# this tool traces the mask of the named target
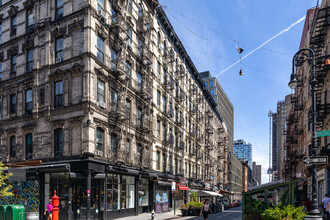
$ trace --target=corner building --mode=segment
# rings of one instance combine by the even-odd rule
[[[0,80],[0,148],[3,162],[10,167],[14,175],[12,179],[14,189],[19,188],[15,193],[22,194],[30,192],[26,212],[42,214],[55,189],[60,199],[60,219],[113,219],[152,211],[165,212],[174,207],[170,183],[175,182],[177,186],[177,207],[189,198],[189,194],[179,188],[187,184],[189,188],[217,191],[227,184],[228,176],[227,167],[228,137],[215,104],[187,53],[164,12],[155,1],[116,0],[80,1],[59,0],[51,1],[9,1],[3,0],[0,9]],[[24,200],[16,202],[24,204]]]

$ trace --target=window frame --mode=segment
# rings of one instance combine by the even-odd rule
[[[160,170],[160,154],[161,156],[160,152],[161,151],[156,151],[156,170]]]
[[[54,84],[54,108],[60,108],[64,106],[64,105],[63,101],[64,103],[63,94],[64,94],[63,87],[63,80],[59,80],[61,81],[56,81]],[[57,93],[57,87],[58,83],[61,83],[61,88],[60,86],[61,93]],[[62,102],[59,102],[60,101]]]
[[[11,35],[16,35],[17,31],[17,16],[15,15],[11,17],[11,30],[10,35],[13,36]]]
[[[33,135],[32,133],[28,133],[26,134],[25,135],[25,160],[29,160],[33,159]],[[29,144],[28,138],[31,137],[31,144]],[[28,153],[30,152],[31,154]]]
[[[63,18],[64,14],[64,7],[63,0],[57,0],[55,2],[55,20],[57,20]],[[60,1],[61,1],[62,4],[59,4]]]
[[[16,114],[17,110],[17,96],[15,92],[14,94],[10,94],[10,114]],[[13,103],[13,98],[15,98],[15,103]]]
[[[11,64],[11,74],[16,74],[17,70],[17,56],[18,55],[15,54],[11,55],[11,60],[10,58]]]
[[[100,62],[104,62],[104,38],[102,37],[98,34],[97,37],[97,46],[96,44],[97,52],[97,57]]]
[[[25,114],[27,115],[31,115],[33,110],[33,91],[32,89],[29,89],[25,90]],[[31,90],[31,101],[28,102],[27,97],[28,99],[28,94],[26,93],[30,92]]]
[[[28,8],[26,11],[26,27],[28,31],[29,29],[30,28],[34,25],[34,15],[33,8]],[[32,23],[29,22],[30,20],[29,21],[31,14],[32,16]]]
[[[10,136],[10,141],[9,139],[10,143],[10,150],[9,154],[10,158],[15,158],[16,156],[17,145],[16,141],[16,137],[17,136],[14,135]]]
[[[104,143],[105,145],[104,141],[105,135],[104,137],[105,131],[103,128],[99,127],[97,127],[96,132],[96,137],[95,141],[96,145],[95,144],[95,149],[102,152],[104,151],[104,145],[105,147]],[[97,138],[100,137],[101,137],[101,139]]]
[[[137,127],[141,127],[142,125],[142,108],[141,107],[137,107]]]
[[[56,128],[54,131],[54,157],[62,157],[63,153],[63,144],[64,140],[63,133],[63,129],[61,128]]]
[[[98,77],[97,82],[97,102],[103,101],[101,102],[105,103],[105,82],[104,82],[100,79]],[[102,85],[103,83],[103,90],[98,86]]]
[[[32,72],[34,63],[34,50],[32,49],[28,49],[26,53],[26,66],[27,72]],[[31,56],[33,57],[30,57]]]
[[[58,58],[61,58],[61,61],[63,61],[64,52],[63,47],[64,49],[63,42],[64,44],[64,40],[63,36],[56,38],[55,43],[55,63],[56,63]],[[61,48],[59,49],[58,50],[58,46],[60,43],[59,41],[61,41]]]

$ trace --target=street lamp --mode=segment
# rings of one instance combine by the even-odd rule
[[[312,138],[311,142],[312,146],[312,156],[316,155],[317,144],[316,139],[316,90],[317,82],[315,74],[315,54],[313,49],[307,48],[303,48],[296,53],[293,57],[292,64],[292,73],[290,77],[289,87],[292,89],[296,88],[298,83],[297,76],[294,70],[295,64],[300,64],[303,62],[308,61],[308,64],[312,67],[310,83],[311,84],[312,102]],[[317,173],[316,164],[312,164],[312,209],[309,214],[305,219],[323,219],[319,216],[320,212],[318,209],[316,189],[317,187]]]

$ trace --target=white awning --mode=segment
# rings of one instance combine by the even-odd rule
[[[223,197],[223,195],[216,192],[210,191],[205,191],[201,190],[197,192],[199,197],[202,197],[200,196],[204,197],[208,196],[217,197],[217,196],[219,197]]]

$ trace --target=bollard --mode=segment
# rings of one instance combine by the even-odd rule
[[[52,220],[59,220],[59,207],[58,209],[59,203],[59,198],[60,197],[56,196],[56,190],[54,190],[54,196],[52,198],[52,207],[53,205],[52,214]]]
[[[151,215],[151,220],[154,220],[155,213],[153,209]]]

